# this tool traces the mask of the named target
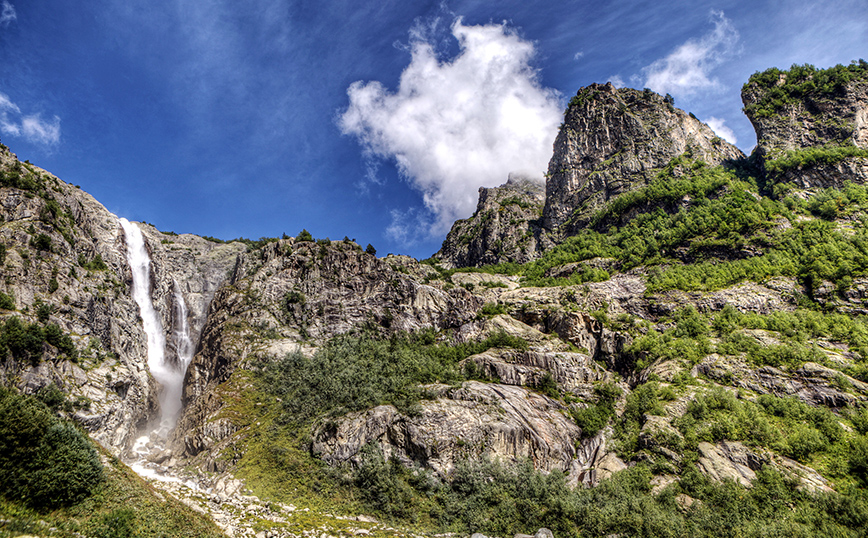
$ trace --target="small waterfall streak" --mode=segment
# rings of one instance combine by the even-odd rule
[[[190,335],[190,328],[187,317],[189,313],[178,283],[174,280],[174,326],[173,337],[177,358],[177,362],[166,366],[175,371],[179,377],[178,382],[166,387],[166,392],[172,391],[172,394],[166,394],[166,404],[163,408],[163,419],[168,419],[173,427],[181,408],[182,400],[183,379],[195,351],[195,347]]]

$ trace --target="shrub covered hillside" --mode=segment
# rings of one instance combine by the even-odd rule
[[[782,189],[760,156],[710,165],[688,150],[664,162],[645,180],[607,198],[598,208],[582,208],[582,223],[561,239],[541,237],[534,261],[456,268],[456,260],[498,259],[499,244],[515,255],[513,242],[469,239],[456,258],[420,263],[396,255],[377,259],[346,242],[280,240],[243,259],[233,290],[217,300],[216,310],[232,305],[231,315],[213,327],[213,354],[224,358],[205,391],[220,397],[193,409],[209,418],[190,425],[183,438],[190,461],[205,468],[234,471],[263,496],[330,510],[370,511],[394,523],[444,531],[506,535],[548,527],[558,536],[771,536],[862,535],[868,523],[868,292],[868,244],[865,233],[868,191],[858,176],[832,184],[810,184],[810,178]],[[483,205],[489,220],[460,222],[459,233],[506,233],[487,224],[507,214],[503,203]],[[822,166],[861,158],[861,145],[835,154],[810,157]],[[214,440],[207,423],[231,424],[231,433]],[[283,341],[299,342],[302,351],[270,354]],[[514,194],[514,184],[501,193],[484,192],[487,201]],[[247,344],[262,338],[271,343],[258,347]]]

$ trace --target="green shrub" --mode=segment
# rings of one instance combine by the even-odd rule
[[[310,232],[309,232],[305,229],[304,229],[297,235],[296,240],[298,242],[312,242],[315,240],[314,239]]]
[[[50,251],[52,247],[52,242],[51,237],[43,233],[39,233],[39,234],[32,238],[30,242],[30,245],[40,251]]]
[[[36,310],[37,319],[42,323],[46,323],[49,319],[54,309],[52,305],[47,303],[42,303],[40,302],[37,307]]]
[[[372,256],[376,256],[377,252],[376,248],[371,245],[370,243],[366,246],[365,251],[366,253],[372,255]]]
[[[0,309],[9,310],[15,310],[15,301],[13,296],[2,292],[0,292]]]
[[[772,68],[753,74],[745,85],[745,90],[755,85],[762,90],[759,101],[745,107],[746,113],[762,117],[768,117],[783,112],[787,107],[808,96],[823,97],[840,92],[850,81],[868,78],[868,64],[863,59],[846,66],[840,64],[828,69],[819,69],[809,64],[800,65],[794,64],[788,71]]]
[[[132,509],[124,508],[119,508],[107,513],[100,517],[88,535],[97,538],[135,538],[140,535],[136,531],[136,520],[135,513]]]
[[[0,393],[0,494],[12,501],[22,501],[35,508],[54,508],[78,503],[90,494],[102,481],[104,477],[98,454],[86,435],[71,423],[54,417],[45,404],[32,397],[21,396],[2,389]]]
[[[582,409],[572,409],[571,413],[578,426],[581,428],[583,437],[592,437],[597,435],[608,423],[615,414],[614,405],[616,401],[622,393],[621,389],[616,385],[612,383],[604,383],[596,386],[594,389],[598,401],[594,404]]]
[[[88,438],[74,425],[65,421],[57,421],[47,429],[29,467],[30,479],[28,497],[31,505],[48,508],[78,503],[90,494],[94,487],[103,480],[103,472],[99,457]]]
[[[436,343],[432,332],[424,332],[416,334],[396,334],[385,340],[372,335],[352,336],[340,336],[328,342],[309,358],[298,352],[288,354],[284,359],[264,364],[259,373],[263,386],[283,400],[284,416],[283,421],[300,426],[307,425],[317,417],[335,416],[384,404],[393,404],[403,411],[409,411],[426,394],[418,385],[430,383],[457,383],[463,379],[457,365],[462,359],[494,347],[518,347],[526,349],[528,343],[500,332],[482,341],[452,345]]]
[[[506,305],[497,303],[485,303],[480,311],[481,316],[492,317],[498,315],[507,314],[507,309]]]
[[[78,264],[82,267],[90,271],[104,271],[108,269],[108,267],[99,253],[97,253],[94,258],[88,261],[83,253],[78,256]]]

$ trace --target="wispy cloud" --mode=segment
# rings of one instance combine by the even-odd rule
[[[719,136],[728,142],[734,145],[737,143],[737,137],[732,129],[725,125],[725,119],[714,117],[710,117],[706,122],[709,127]]]
[[[561,118],[562,106],[557,91],[540,86],[536,69],[529,65],[535,55],[534,44],[522,39],[506,25],[465,26],[458,18],[450,28],[460,47],[458,55],[447,61],[440,61],[429,27],[411,30],[411,61],[402,74],[397,91],[391,92],[379,82],[355,82],[348,89],[350,105],[337,119],[342,132],[357,137],[369,158],[394,160],[402,176],[423,195],[424,204],[434,217],[427,231],[434,235],[446,232],[455,219],[469,216],[475,208],[479,186],[492,186],[504,183],[511,171],[541,178],[551,154],[551,145]],[[398,216],[389,235],[410,241],[406,216]]]
[[[16,11],[14,7],[11,3],[6,0],[3,0],[0,6],[0,26],[5,27],[12,23],[13,21],[17,20],[17,15]]]
[[[657,60],[642,70],[644,78],[644,86],[662,94],[667,93],[684,96],[703,90],[717,89],[720,83],[712,76],[712,70],[736,52],[739,39],[739,34],[729,19],[720,11],[712,11],[711,17],[714,27],[712,31],[698,39],[690,39],[678,47],[666,57]]]
[[[617,88],[621,88],[625,86],[625,82],[624,81],[621,77],[617,75],[614,75],[609,77],[607,81],[611,83]]]
[[[50,120],[43,120],[40,114],[23,115],[19,106],[14,103],[4,94],[0,93],[0,131],[7,135],[15,137],[23,137],[30,142],[45,146],[55,146],[60,140],[61,133],[60,124],[60,118],[56,115]]]

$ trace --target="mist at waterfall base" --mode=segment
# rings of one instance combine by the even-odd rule
[[[186,305],[178,283],[174,282],[173,342],[176,351],[174,360],[166,351],[167,344],[160,317],[153,303],[151,295],[151,261],[142,232],[137,226],[122,217],[119,221],[125,235],[127,260],[132,272],[133,297],[139,308],[144,330],[147,337],[147,361],[150,372],[159,385],[160,419],[158,427],[137,440],[132,448],[138,459],[130,465],[141,476],[167,481],[181,481],[174,477],[166,476],[151,464],[148,457],[155,450],[162,452],[169,434],[175,425],[182,407],[182,391],[185,374],[195,349],[191,339]]]

